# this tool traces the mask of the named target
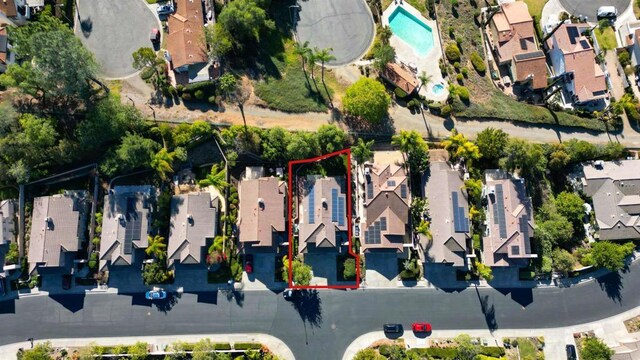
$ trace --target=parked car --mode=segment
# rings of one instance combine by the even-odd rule
[[[428,323],[414,323],[413,322],[412,327],[413,332],[420,333],[427,333],[432,331],[432,328],[430,324]]]
[[[386,333],[401,333],[402,331],[402,325],[400,324],[384,324],[383,327],[383,331]]]
[[[570,344],[569,343],[566,347],[567,359],[570,360],[577,360],[577,358],[576,349],[574,345]]]
[[[244,267],[247,274],[251,274],[253,271],[253,255],[251,254],[248,254],[244,255],[244,261],[245,265]]]
[[[150,35],[150,39],[153,44],[155,44],[159,42],[160,40],[160,32],[157,28],[153,28],[151,31]]]
[[[166,5],[162,5],[158,6],[157,11],[157,13],[159,16],[164,15],[168,15],[173,14],[175,10],[172,4],[164,4]]]
[[[67,274],[66,274],[62,276],[62,288],[65,290],[67,290],[71,288],[72,276],[73,275]]]
[[[613,19],[617,17],[618,13],[617,9],[613,6],[601,6],[597,11],[597,18],[600,19]]]
[[[148,291],[146,292],[145,297],[146,299],[151,300],[158,300],[165,299],[167,296],[167,292],[161,289],[153,289],[155,290]]]

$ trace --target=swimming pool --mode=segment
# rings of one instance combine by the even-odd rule
[[[433,85],[431,90],[434,95],[440,95],[444,93],[445,87],[443,84],[437,84]]]
[[[432,29],[402,7],[398,6],[390,16],[389,19],[389,25],[394,35],[395,35],[412,47],[420,56],[425,56],[432,48],[434,44]]]

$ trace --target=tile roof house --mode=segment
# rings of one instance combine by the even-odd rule
[[[496,13],[492,18],[489,26],[496,59],[499,65],[509,65],[515,82],[522,82],[531,81],[531,88],[536,89],[541,89],[547,86],[547,75],[546,60],[543,53],[539,50],[535,33],[533,20],[528,11],[527,4],[521,1],[517,1],[509,3],[502,3],[500,12]]]
[[[136,249],[145,249],[148,245],[148,238],[150,227],[152,207],[155,201],[155,189],[151,186],[116,186],[105,196],[103,213],[102,236],[100,244],[100,271],[110,266],[124,266],[133,264],[137,261]]]
[[[619,240],[640,239],[640,160],[624,160],[615,162],[609,162],[599,161],[592,164],[584,165],[583,192],[593,200],[595,214],[601,240]]]
[[[445,161],[435,161],[430,163],[430,173],[425,185],[425,196],[428,200],[428,210],[432,240],[421,242],[426,262],[449,264],[456,266],[464,266],[466,257],[469,252],[469,236],[470,226],[468,201],[460,171],[453,168]]]
[[[393,62],[387,64],[383,70],[381,76],[391,83],[405,91],[408,94],[412,94],[420,85],[416,76],[402,65]]]
[[[15,200],[2,200],[0,203],[0,245],[4,245],[9,243],[15,240],[15,231],[16,233],[15,224]]]
[[[408,188],[408,180],[406,171],[403,166],[374,164],[365,175],[366,181],[365,187],[363,229],[363,240],[361,246],[363,253],[379,250],[393,250],[397,252],[403,252],[406,239],[411,240],[411,231],[407,229],[409,222],[409,209],[411,198]]]
[[[240,181],[238,193],[239,197],[238,236],[240,242],[245,248],[270,247],[279,245],[280,240],[284,240],[286,231],[286,209],[285,205],[286,193],[285,183],[274,177],[261,177],[253,179],[244,179]]]
[[[304,181],[302,199],[298,205],[300,210],[298,219],[299,239],[299,252],[309,252],[316,248],[334,249],[339,247],[346,239],[347,226],[346,201],[346,182],[344,177],[322,177],[310,174]]]
[[[204,35],[204,22],[202,1],[196,0],[175,0],[176,12],[168,16],[168,26],[169,32],[167,38],[167,50],[169,53],[173,70],[177,73],[176,77],[180,74],[188,75],[188,82],[191,83],[201,81],[209,80],[209,69],[207,65],[208,60]]]
[[[483,258],[485,264],[492,267],[515,266],[527,266],[529,260],[538,256],[531,251],[531,239],[534,235],[533,207],[530,199],[526,194],[524,179],[513,179],[506,173],[500,170],[488,170],[485,172],[487,201],[487,231],[483,240]]]
[[[207,192],[199,192],[173,196],[171,202],[170,230],[167,250],[169,267],[178,264],[202,264],[206,261],[207,246],[216,236],[219,200],[217,197],[211,198],[211,194]]]
[[[549,50],[548,53],[556,76],[567,74],[569,79],[565,82],[565,89],[569,96],[569,101],[579,104],[585,104],[594,101],[604,100],[609,96],[604,73],[595,60],[596,54],[585,33],[589,28],[589,24],[562,24],[547,41],[546,45]]]
[[[51,196],[38,197],[34,199],[29,242],[28,260],[30,274],[39,268],[65,268],[72,264],[76,252],[81,249],[87,222],[86,216],[88,208],[87,204],[88,192],[84,191],[65,191],[65,193]]]

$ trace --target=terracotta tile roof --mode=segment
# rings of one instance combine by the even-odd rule
[[[168,17],[168,23],[169,33],[167,37],[167,49],[171,57],[174,69],[187,65],[199,63],[207,61],[206,49],[204,41],[204,23],[202,9],[202,3],[198,0],[176,0],[176,12]]]
[[[522,54],[515,55],[514,59],[516,70],[516,80],[522,82],[532,78],[532,89],[544,89],[547,85],[547,74],[546,57],[542,51],[538,50],[538,51]]]
[[[488,234],[483,240],[483,255],[484,263],[489,266],[513,266],[526,264],[527,260],[536,257],[531,248],[531,239],[534,235],[534,228],[533,211],[531,200],[526,194],[524,182],[519,179],[514,179],[502,171],[488,170],[486,174],[486,182],[488,202],[487,219],[489,225]]]
[[[17,15],[17,9],[14,0],[0,0],[0,12],[4,13],[9,18],[18,16]]]
[[[524,2],[518,1],[513,3],[507,3],[502,5],[502,12],[495,15],[492,19],[492,23],[497,31],[498,40],[496,38],[499,63],[503,63],[511,60],[516,55],[538,50],[535,38],[535,32],[532,18],[529,14],[527,6]]]
[[[396,63],[388,63],[382,73],[382,76],[394,84],[398,87],[402,89],[408,94],[412,94],[419,85],[418,81],[414,74],[400,65]]]
[[[567,73],[574,72],[574,87],[575,95],[578,97],[578,101],[583,102],[602,97],[606,95],[607,88],[604,74],[602,70],[595,61],[595,53],[588,39],[583,34],[584,30],[588,29],[588,25],[582,24],[563,24],[554,34],[552,38],[548,40],[549,48],[553,48],[554,44],[553,39],[558,44],[558,48],[562,51],[564,58],[564,68]]]
[[[347,231],[346,212],[346,190],[344,187],[345,177],[331,177],[323,178],[319,176],[309,175],[304,181],[300,205],[299,232],[299,252],[306,252],[309,244],[313,244],[317,247],[322,247],[329,248],[339,246],[338,236],[337,232],[343,232]],[[342,207],[342,211],[338,210]],[[336,196],[334,200],[334,193]]]
[[[285,206],[285,199],[286,187],[284,182],[274,177],[264,177],[256,179],[243,179],[239,185],[239,214],[238,218],[239,240],[242,243],[252,243],[252,246],[273,246],[274,233],[286,231],[285,226],[286,213]]]
[[[183,195],[173,196],[171,202],[171,210],[170,231],[167,250],[168,252],[168,260],[171,266],[175,263],[186,264],[195,264],[204,263],[203,255],[206,251],[207,240],[211,240],[216,236],[217,210],[219,201],[217,197],[211,198],[211,194],[207,192],[199,192]]]
[[[409,221],[409,206],[411,201],[408,186],[408,180],[405,168],[397,165],[388,165],[374,164],[370,169],[370,174],[366,176],[364,210],[366,220],[363,231],[364,240],[361,244],[362,249],[366,252],[372,249],[394,249],[398,252],[403,252],[404,237],[408,233],[406,228]],[[385,225],[380,231],[379,241],[368,241],[370,235],[377,231],[376,226],[380,227],[381,223]],[[377,235],[370,239],[377,239]]]
[[[603,162],[601,166],[597,167],[593,164],[585,165],[583,169],[584,176],[583,188],[586,195],[592,197],[596,219],[601,240],[623,240],[640,238],[640,160],[624,160],[615,162]]]
[[[76,252],[81,248],[86,220],[87,207],[85,202],[88,196],[87,191],[70,191],[64,194],[34,198],[34,202],[29,245],[28,259],[30,272],[35,270],[37,266],[48,267],[64,267],[68,265],[66,253]]]
[[[8,42],[7,31],[5,27],[0,27],[0,64],[6,64],[7,58]]]

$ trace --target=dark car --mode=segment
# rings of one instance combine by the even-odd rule
[[[157,28],[153,28],[150,33],[150,39],[153,44],[155,44],[159,42],[160,40],[160,32]]]
[[[567,359],[570,360],[577,360],[576,349],[574,345],[568,344],[566,347]]]
[[[72,276],[73,275],[67,274],[66,274],[62,276],[62,287],[64,290],[68,290],[71,288]]]
[[[5,278],[0,276],[0,297],[4,296],[6,294],[5,285]]]
[[[384,332],[387,333],[401,333],[402,331],[402,325],[400,324],[384,324],[383,327]]]
[[[157,14],[160,15],[168,15],[173,14],[175,10],[172,4],[166,4],[164,5],[158,6],[157,10]]]
[[[253,255],[251,254],[247,254],[244,256],[245,268],[244,266],[246,274],[251,274],[253,271],[253,263],[254,265],[253,259]]]
[[[413,332],[418,333],[427,333],[432,331],[432,328],[430,324],[428,323],[414,323],[413,322],[412,327]]]

